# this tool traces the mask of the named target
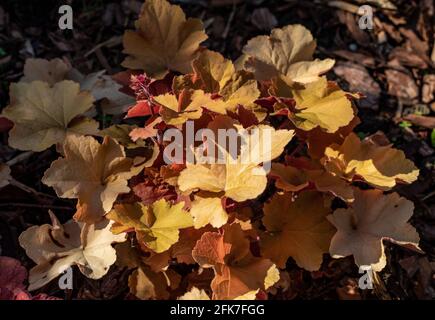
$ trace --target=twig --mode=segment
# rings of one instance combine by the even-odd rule
[[[431,192],[422,198],[421,200],[424,201],[430,198],[435,195],[435,191],[433,191]]]
[[[50,209],[59,210],[67,210],[74,211],[75,209],[70,207],[62,206],[49,205],[39,204],[35,204],[17,203],[0,203],[0,207],[4,207],[11,206],[15,207],[34,208]]]
[[[233,5],[233,7],[228,20],[226,26],[222,35],[222,38],[225,39],[226,39],[230,30],[231,25],[235,15],[237,6],[235,2]]]
[[[20,154],[5,163],[9,166],[12,166],[20,162],[25,160],[35,153],[32,151],[28,151]]]
[[[44,197],[46,198],[57,199],[57,198],[51,195],[40,192],[12,178],[10,181],[10,184],[17,187],[22,190],[28,193],[35,194],[33,195]]]
[[[398,98],[398,107],[397,107],[394,119],[397,123],[398,120],[399,122],[402,117],[403,109],[403,103],[400,98],[399,100]]]
[[[95,46],[94,48],[87,52],[84,56],[86,58],[97,50],[105,46],[110,48],[111,47],[118,45],[122,43],[122,36],[115,36]]]
[[[102,51],[101,48],[98,48],[95,52],[97,58],[101,64],[107,71],[108,74],[112,74],[113,72],[113,71],[107,60]]]

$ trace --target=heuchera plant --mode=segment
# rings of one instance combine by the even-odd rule
[[[10,90],[11,103],[2,114],[15,124],[9,135],[9,144],[14,148],[39,152],[55,145],[61,155],[45,172],[42,182],[53,188],[59,197],[77,199],[77,209],[71,220],[62,225],[51,212],[52,225],[33,226],[22,233],[18,241],[36,265],[29,273],[30,290],[41,288],[71,266],[76,265],[84,276],[95,279],[102,278],[113,264],[132,269],[129,281],[130,293],[141,299],[254,299],[272,290],[283,276],[290,257],[299,267],[309,271],[319,270],[326,253],[335,258],[353,256],[357,266],[369,266],[377,272],[386,266],[383,239],[418,250],[419,236],[408,222],[413,213],[413,203],[390,191],[399,183],[413,183],[420,172],[401,150],[394,149],[381,133],[361,139],[352,131],[359,122],[353,101],[363,97],[357,93],[347,93],[323,75],[334,66],[334,59],[313,59],[316,43],[309,31],[301,25],[290,25],[250,40],[243,49],[243,54],[235,63],[200,45],[207,37],[201,20],[186,18],[180,7],[163,0],[146,0],[134,29],[124,33],[124,52],[127,56],[122,65],[129,70],[113,77],[119,84],[101,73],[77,76],[77,71],[62,60],[28,59],[22,81],[12,84]],[[199,130],[233,130],[245,138],[231,161],[229,151],[217,141],[205,148],[198,139],[189,144],[188,125],[194,128],[193,135],[208,140]],[[93,103],[103,99],[113,112],[126,114],[125,122],[101,129],[96,119]],[[166,163],[163,156],[172,142],[165,138],[165,132],[177,129],[182,138],[181,155],[176,163]],[[188,161],[187,153],[211,155],[210,146],[216,146],[226,161],[215,163]],[[8,168],[2,165],[0,186],[12,179]],[[127,124],[132,117],[147,117],[142,127]],[[264,136],[267,130],[269,140],[255,138],[254,131]],[[188,284],[180,284],[180,277],[189,278]],[[271,162],[270,171],[263,165]],[[212,277],[202,276],[209,271]]]

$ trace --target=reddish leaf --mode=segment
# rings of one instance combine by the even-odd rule
[[[23,284],[27,277],[27,271],[21,264],[18,260],[9,257],[1,256],[0,259],[0,300],[28,300],[24,297],[29,297],[25,291],[25,285]]]
[[[4,117],[0,117],[0,132],[6,132],[10,130],[13,126],[13,122]]]

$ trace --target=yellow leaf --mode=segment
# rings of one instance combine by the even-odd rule
[[[344,92],[335,84],[327,81],[324,76],[315,82],[308,84],[302,89],[291,89],[292,95],[296,102],[296,110],[294,116],[289,117],[298,128],[307,131],[319,127],[325,130],[329,133],[334,133],[341,127],[348,125],[355,116],[351,102]]]
[[[278,268],[277,269],[276,265],[272,265],[267,272],[267,273],[264,284],[266,290],[268,289],[277,283],[280,279],[280,274]]]
[[[53,187],[59,197],[73,199],[78,197],[77,211],[74,217],[76,220],[91,223],[97,222],[103,218],[104,214],[110,211],[115,200],[120,193],[126,193],[130,191],[126,181],[136,174],[133,160],[125,157],[124,148],[111,138],[106,136],[102,144],[99,144],[93,137],[75,136],[70,136],[65,140],[64,149],[65,157],[54,161],[44,175],[42,182],[47,185]]]
[[[207,197],[195,196],[195,199],[192,203],[190,211],[194,221],[194,225],[195,229],[199,229],[209,224],[216,228],[220,227],[227,223],[228,219],[228,215],[222,206],[221,198],[215,197]]]
[[[179,240],[179,230],[185,228],[191,227],[193,224],[192,218],[189,213],[183,210],[184,202],[181,202],[172,206],[166,200],[162,199],[155,202],[150,206],[146,206],[140,203],[115,205],[115,208],[106,217],[117,222],[112,230],[114,233],[123,232],[131,228],[135,229],[138,239],[146,244],[149,248],[158,253],[164,252]]]
[[[386,266],[386,259],[382,240],[386,239],[401,245],[409,245],[418,250],[419,237],[414,227],[407,223],[413,213],[414,206],[412,202],[400,197],[396,192],[388,195],[383,195],[383,191],[377,190],[360,191],[362,190],[354,190],[355,200],[353,204],[347,209],[342,208],[335,210],[333,214],[328,216],[328,220],[337,228],[337,232],[332,239],[330,247],[330,253],[335,258],[353,255],[357,265],[372,266],[374,271],[380,271]]]
[[[419,171],[410,160],[406,159],[405,154],[400,150],[392,148],[391,145],[378,145],[370,136],[361,142],[356,134],[350,133],[341,146],[335,144],[325,149],[325,157],[321,160],[325,168],[330,172],[334,174],[350,181],[355,177],[360,177],[370,184],[378,188],[385,190],[389,190],[398,183],[411,183],[418,179]]]
[[[177,300],[210,300],[209,296],[207,294],[203,289],[199,289],[195,287],[192,287],[190,291],[187,292],[183,295],[177,298]]]
[[[138,20],[135,23],[136,31],[126,31],[123,38],[124,46],[124,53],[130,55],[121,63],[124,67],[132,69],[144,70],[147,75],[154,78],[159,79],[163,78],[169,70],[177,71],[183,73],[189,73],[191,70],[191,63],[195,56],[201,42],[207,39],[202,23],[199,19],[186,18],[181,8],[164,0],[147,0],[143,6]]]
[[[248,41],[247,45],[243,48],[243,52],[250,57],[245,63],[245,68],[254,72],[257,80],[270,80],[275,77],[281,77],[288,85],[294,82],[303,83],[309,83],[317,80],[320,75],[325,73],[332,68],[334,64],[334,60],[330,59],[322,60],[317,59],[313,61],[313,54],[316,47],[316,43],[309,30],[301,25],[290,25],[280,29],[273,29],[270,36],[258,36]]]
[[[322,255],[328,251],[330,241],[334,232],[334,228],[326,219],[327,214],[331,212],[330,208],[325,207],[321,193],[313,192],[302,192],[295,201],[292,201],[291,195],[287,193],[282,195],[275,194],[270,203],[266,203],[264,209],[265,214],[263,219],[263,223],[267,231],[260,236],[261,240],[261,251],[264,256],[269,258],[281,268],[285,267],[287,259],[291,256],[296,261],[297,265],[309,271],[314,271],[319,269],[323,259]]]
[[[54,215],[55,214],[49,213],[52,220],[52,225],[45,224],[40,226],[34,226],[29,228],[20,235],[19,240],[20,245],[26,250],[26,253],[37,265],[30,270],[29,277],[30,286],[28,290],[35,290],[45,285],[65,271],[70,266],[77,265],[82,273],[89,278],[98,279],[102,277],[108,272],[109,268],[116,261],[116,252],[111,245],[115,242],[123,242],[127,239],[125,234],[113,235],[110,231],[111,224],[107,219],[92,225],[77,222],[70,220],[62,226]]]
[[[204,50],[199,55],[192,63],[193,70],[195,75],[196,81],[200,82],[201,88],[208,93],[218,93],[231,78],[235,71],[233,64],[230,60],[225,59],[220,53],[209,50]]]
[[[160,113],[164,121],[168,124],[173,125],[177,125],[185,123],[188,119],[198,119],[202,116],[203,107],[214,109],[220,104],[219,101],[212,100],[210,95],[201,90],[196,90],[184,89],[176,95],[169,93],[153,97],[153,100],[162,107]]]
[[[231,198],[236,201],[244,201],[248,199],[254,199],[263,192],[267,184],[266,172],[263,168],[258,166],[260,163],[270,161],[278,156],[283,152],[284,148],[293,137],[293,131],[289,130],[275,130],[274,128],[264,125],[254,127],[249,130],[239,127],[239,132],[245,139],[245,143],[242,147],[241,152],[237,159],[233,159],[225,149],[225,164],[187,164],[187,168],[182,171],[178,180],[178,184],[181,191],[185,191],[193,189],[200,189],[205,191],[216,192],[224,191],[226,196]]]
[[[241,105],[250,110],[261,108],[258,106],[256,106],[254,102],[260,97],[260,93],[257,83],[251,74],[245,71],[239,71],[234,73],[219,93],[222,97],[222,99],[225,103],[225,108],[230,111],[234,111],[238,105]]]
[[[89,93],[85,92],[80,92],[79,84],[69,81],[62,81],[57,83],[51,88],[47,82],[35,81],[30,83],[20,83],[12,84],[10,88],[11,103],[3,112],[3,116],[14,122],[14,126],[9,135],[9,144],[13,147],[22,150],[42,151],[57,143],[63,143],[65,137],[73,133],[82,134],[98,134],[98,123],[93,120],[85,118],[77,118],[92,107],[93,99]]]
[[[257,295],[259,291],[259,289],[255,290],[253,290],[246,293],[240,296],[234,298],[233,300],[255,300]]]

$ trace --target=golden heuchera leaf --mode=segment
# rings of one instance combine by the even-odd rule
[[[24,67],[24,75],[21,81],[26,82],[30,82],[38,80],[45,82],[52,86],[58,82],[66,79],[71,67],[61,59],[57,58],[50,60],[43,59],[37,58],[30,58],[26,59]]]
[[[264,209],[265,214],[262,221],[266,228],[267,232],[261,234],[260,239],[261,251],[263,256],[269,258],[281,268],[285,268],[287,258],[292,257],[296,261],[297,265],[309,271],[314,271],[320,268],[323,258],[323,254],[328,252],[330,241],[334,233],[334,227],[327,221],[326,216],[331,212],[331,208],[324,206],[324,200],[321,193],[308,191],[301,193],[294,202],[290,193],[281,194],[275,194],[270,202],[265,204]]]
[[[210,227],[195,229],[190,227],[188,228],[180,229],[179,238],[177,242],[164,252],[158,253],[148,248],[145,244],[139,243],[141,246],[141,250],[146,252],[150,255],[142,260],[144,263],[151,267],[154,272],[159,272],[167,270],[168,266],[176,260],[178,263],[191,264],[197,263],[193,259],[192,254],[192,250],[204,232],[214,230]]]
[[[341,127],[348,125],[355,116],[351,102],[344,91],[341,90],[335,83],[327,81],[325,77],[321,77],[318,81],[308,84],[302,89],[292,89],[292,96],[296,102],[296,112],[290,118],[298,128],[307,131],[319,127],[325,130],[329,133],[334,133]]]
[[[306,174],[303,170],[290,166],[286,166],[280,163],[273,163],[271,171],[270,176],[276,179],[275,184],[276,187],[282,190],[290,192],[296,192],[301,190],[308,186],[309,184],[308,178]]]
[[[247,130],[239,127],[239,133],[245,137],[245,144],[242,146],[240,154],[236,160],[231,157],[228,153],[224,155],[225,159],[225,164],[187,164],[187,168],[182,171],[178,179],[178,184],[181,191],[185,191],[193,189],[200,189],[204,191],[217,192],[225,192],[225,196],[229,197],[236,201],[244,201],[248,199],[254,199],[263,192],[267,185],[266,171],[259,164],[269,161],[277,157],[283,152],[284,148],[292,138],[294,134],[292,130],[276,130],[273,128],[265,125],[261,125]],[[263,138],[268,136],[268,139]]]
[[[129,277],[128,281],[128,285],[130,289],[130,293],[143,300],[156,299],[168,299],[169,295],[168,288],[173,284],[167,283],[174,279],[173,274],[162,272],[155,272],[148,266],[144,263],[143,258],[139,253],[137,249],[133,247],[128,241],[115,246],[117,256],[116,265],[123,268],[135,269]]]
[[[197,287],[192,287],[190,291],[187,292],[183,295],[177,298],[177,300],[210,300],[210,298],[205,291],[206,290],[195,288]],[[247,293],[240,296],[234,298],[233,300],[255,300],[257,294],[259,290],[257,289],[258,290],[254,290],[247,292]],[[270,270],[274,270],[278,271],[275,267],[275,269],[271,268]]]
[[[201,87],[206,93],[218,93],[226,84],[231,78],[235,71],[232,61],[224,58],[220,53],[209,50],[203,50],[192,63],[192,66],[194,74],[193,82]]]
[[[189,213],[183,210],[184,202],[172,205],[164,199],[160,199],[149,206],[144,205],[140,203],[115,205],[114,209],[106,217],[117,222],[111,230],[115,233],[123,232],[133,228],[136,232],[138,240],[144,242],[149,248],[158,253],[164,252],[179,240],[179,230],[185,228],[191,227],[194,223]]]
[[[333,214],[328,216],[328,220],[337,228],[337,232],[332,239],[330,247],[330,254],[335,258],[353,255],[357,265],[372,266],[374,271],[380,271],[386,266],[386,258],[382,240],[386,239],[401,245],[410,245],[419,250],[418,245],[419,237],[414,227],[407,223],[413,213],[414,206],[412,202],[400,197],[396,192],[385,196],[381,190],[373,190],[363,191],[355,189],[355,200],[347,210],[342,208],[335,210]]]
[[[144,147],[146,145],[142,139],[137,139],[137,141],[133,141],[130,135],[132,131],[138,128],[136,125],[120,124],[118,125],[113,125],[100,131],[100,135],[104,137],[105,136],[109,136],[117,141],[127,149],[132,149],[140,147]]]
[[[188,119],[198,119],[202,116],[203,107],[208,107],[214,109],[221,103],[217,100],[212,100],[211,95],[206,93],[202,90],[183,89],[175,94],[169,93],[153,97],[154,102],[160,105],[161,107],[160,113],[165,123],[172,125],[177,125],[185,123]]]
[[[259,289],[265,290],[267,286],[277,281],[276,276],[276,267],[270,260],[256,257],[251,254],[249,246],[249,241],[245,236],[239,224],[236,223],[231,225],[225,225],[223,228],[223,233],[210,232],[206,232],[197,243],[192,253],[194,258],[202,268],[214,268],[215,276],[211,284],[213,292],[213,299],[222,300],[234,299],[247,293]]]
[[[344,139],[355,129],[355,127],[361,123],[360,119],[356,115],[351,122],[347,125],[343,127],[340,127],[337,131],[332,134],[325,131],[319,127],[309,131],[305,132],[306,136],[306,140],[308,147],[308,152],[309,156],[313,159],[319,159],[323,157],[325,149],[329,146],[333,144],[339,144],[343,143]]]
[[[222,206],[222,200],[218,197],[203,197],[196,195],[194,200],[191,205],[190,214],[192,215],[195,229],[199,229],[209,224],[217,229],[227,223],[228,219],[228,215]]]
[[[337,175],[326,170],[318,169],[320,170],[310,170],[306,172],[308,179],[314,183],[317,190],[323,192],[329,192],[345,201],[350,202],[354,200],[353,190],[350,186],[349,182]]]
[[[144,70],[147,75],[154,78],[159,79],[163,78],[169,70],[178,71],[182,73],[189,73],[191,70],[191,63],[195,56],[201,42],[207,39],[202,23],[199,19],[186,19],[185,15],[180,7],[163,0],[147,0],[143,6],[138,20],[135,23],[136,31],[126,31],[124,35],[124,53],[130,55],[121,63],[125,68]]]
[[[91,109],[94,99],[88,92],[80,92],[79,84],[69,81],[62,81],[57,83],[51,88],[47,82],[35,81],[30,83],[18,83],[12,84],[10,88],[11,104],[3,110],[3,116],[14,122],[14,126],[9,135],[9,144],[13,147],[22,150],[42,151],[57,143],[63,143],[65,137],[72,133],[83,134],[98,134],[98,123],[92,119],[76,117]]]
[[[371,185],[384,190],[390,189],[398,183],[411,183],[418,179],[419,171],[410,160],[406,159],[405,154],[400,150],[392,148],[391,145],[378,145],[377,142],[369,137],[361,141],[356,134],[352,133],[344,140],[342,146],[334,144],[325,149],[325,155],[321,160],[324,166],[330,173],[347,180],[350,181],[355,177],[361,178]]]
[[[149,267],[145,265],[142,265],[131,274],[128,280],[128,284],[130,289],[130,293],[142,300],[158,299],[163,300],[169,299],[170,296],[168,290],[169,288],[176,289],[180,281],[180,276],[172,270],[168,270],[167,272],[160,272],[158,273],[151,271]]]
[[[101,278],[108,272],[109,268],[116,260],[116,253],[111,244],[117,242],[122,242],[126,240],[126,234],[113,235],[110,231],[111,224],[107,219],[92,225],[76,222],[71,220],[63,225],[59,223],[56,217],[50,211],[50,216],[52,221],[52,225],[33,226],[29,228],[20,235],[19,240],[20,245],[26,250],[26,253],[37,265],[30,270],[29,279],[29,290],[35,290],[43,286],[61,274],[70,266],[77,265],[82,273],[88,278],[97,279]]]
[[[321,60],[317,59],[313,61],[313,56],[316,46],[316,42],[313,38],[309,30],[301,25],[290,25],[280,29],[273,29],[270,36],[258,36],[248,41],[247,45],[243,48],[243,52],[251,58],[245,63],[245,68],[252,69],[258,80],[269,80],[278,76],[282,78],[286,83],[290,84],[294,82],[303,83],[309,83],[318,80],[319,75],[324,74],[334,66],[334,60],[330,59]]]
[[[251,73],[242,70],[233,74],[231,78],[221,90],[219,93],[222,97],[226,110],[235,112],[237,108],[240,105],[254,112],[257,118],[261,121],[265,118],[265,111],[259,106],[254,103],[260,96],[260,91],[257,82]]]
[[[210,300],[210,298],[207,294],[203,289],[199,289],[195,287],[192,287],[190,290],[183,295],[177,298],[177,300]]]
[[[318,81],[305,85],[305,88],[301,90],[293,90],[293,96],[296,101],[297,112],[293,121],[298,128],[308,131],[318,126],[330,133],[337,131],[341,127],[348,125],[355,116],[352,104],[345,92],[340,89],[335,83],[327,81],[325,77],[321,77]]]
[[[2,188],[8,185],[12,179],[11,174],[10,176],[11,171],[8,165],[1,163],[0,164],[0,188]]]
[[[174,77],[173,88],[176,93],[183,89],[202,90],[207,93],[214,94],[213,103],[209,102],[205,107],[214,112],[221,114],[225,114],[229,111],[235,112],[238,106],[242,106],[249,110],[253,110],[260,122],[265,118],[266,112],[254,102],[260,97],[260,93],[257,82],[252,73],[242,70],[236,72],[231,61],[226,59],[219,53],[204,49],[192,63],[193,70],[193,74]]]
[[[134,166],[132,159],[125,157],[124,148],[111,138],[106,136],[102,144],[91,137],[68,136],[63,147],[65,157],[53,162],[42,178],[43,183],[54,188],[58,197],[74,199],[78,197],[77,211],[74,217],[76,220],[91,223],[101,220],[105,214],[111,210],[113,204],[120,193],[126,193],[130,191],[126,181],[137,174],[139,169]]]

